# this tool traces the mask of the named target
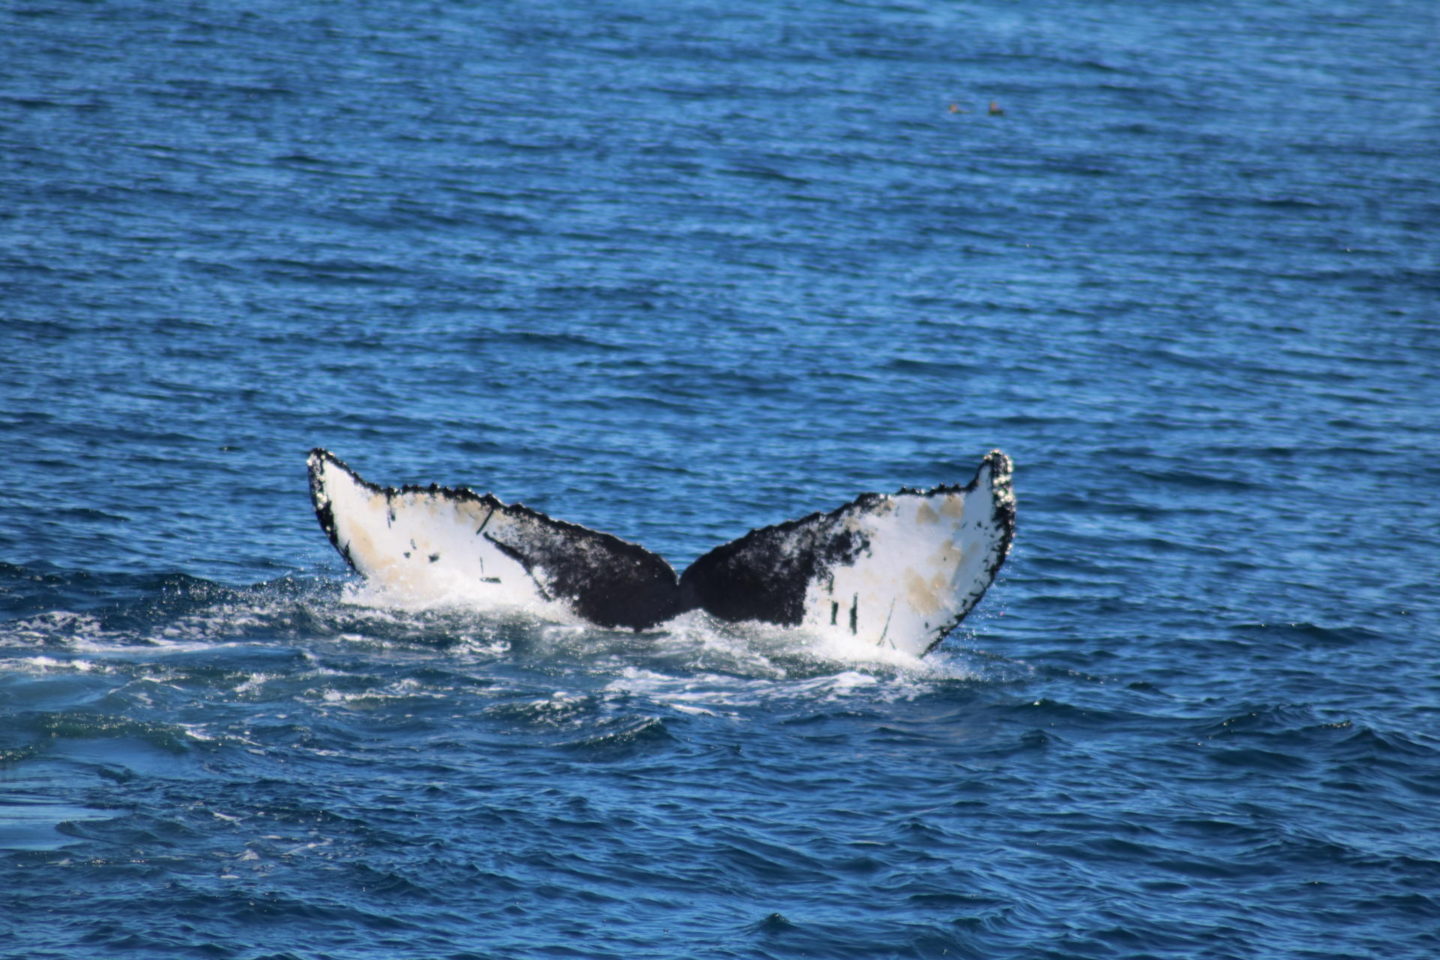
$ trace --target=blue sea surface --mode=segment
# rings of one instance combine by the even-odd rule
[[[1432,958],[1440,955],[1440,10],[1431,0],[1218,0],[1190,3],[890,0],[416,3],[14,0],[0,6],[0,955],[29,960],[364,958]],[[324,445],[377,482],[466,485],[647,545],[680,569],[716,543],[874,491],[966,481],[993,446],[1014,457],[1019,504],[1016,548],[980,607],[929,657],[841,655],[796,632],[719,628],[696,615],[638,635],[480,611],[366,604],[310,510],[304,455]]]

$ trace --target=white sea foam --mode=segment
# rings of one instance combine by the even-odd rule
[[[7,669],[39,674],[56,672],[95,673],[109,673],[111,668],[87,659],[70,659],[58,658],[46,655],[0,659],[0,663]]]
[[[682,712],[734,716],[744,709],[789,702],[796,704],[840,703],[855,699],[885,702],[914,699],[929,692],[937,681],[970,678],[969,671],[957,671],[947,664],[939,668],[909,672],[892,670],[877,671],[849,668],[813,675],[776,678],[711,672],[691,673],[672,673],[648,667],[627,666],[603,688],[607,694],[640,697]]]
[[[378,580],[360,580],[347,583],[342,592],[342,602],[351,606],[386,612],[447,612],[540,618],[561,623],[583,623],[562,605],[537,601],[510,594],[485,594],[441,579],[434,581],[385,582]]]
[[[15,621],[0,627],[5,642],[21,644],[32,644],[82,638],[105,633],[100,620],[93,615],[61,610],[56,610]]]

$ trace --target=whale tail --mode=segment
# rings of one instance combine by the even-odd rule
[[[638,545],[464,488],[378,486],[365,480],[332,453],[316,448],[309,455],[310,487],[318,521],[337,550],[359,574],[383,586],[494,606],[556,604],[599,626],[643,630],[697,607],[725,621],[758,621],[840,635],[921,655],[938,643],[979,601],[1002,565],[1012,541],[1015,514],[1010,459],[997,449],[986,456],[968,485],[864,495],[837,509],[753,531],[702,556],[679,577],[664,559]]]

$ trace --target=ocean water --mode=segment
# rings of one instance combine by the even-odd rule
[[[0,6],[0,956],[20,958],[1432,958],[1440,953],[1440,6],[1422,0],[1139,3],[935,2],[401,3],[14,0]],[[323,445],[378,482],[462,484],[645,544],[680,568],[718,542],[873,491],[965,481],[992,446],[1014,457],[1019,504],[1016,548],[986,599],[941,647],[921,661],[689,617],[640,635],[473,610],[378,605],[356,586],[311,514],[303,460]]]

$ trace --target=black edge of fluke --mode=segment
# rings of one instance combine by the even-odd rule
[[[317,447],[310,451],[307,458],[308,476],[313,508],[318,522],[332,545],[354,572],[360,572],[351,558],[347,544],[342,544],[339,538],[330,499],[326,491],[322,473],[325,462],[330,462],[353,477],[359,482],[364,483],[345,463],[327,450]]]
[[[993,560],[987,565],[984,583],[958,615],[940,628],[921,655],[926,655],[948,636],[980,601],[994,582],[1008,555],[1014,539],[1016,511],[1016,502],[1013,485],[1013,460],[1000,449],[992,449],[983,459],[971,481],[962,488],[954,488],[968,496],[976,490],[985,467],[989,465],[991,472],[990,486],[991,500],[997,521],[1001,529],[998,545]],[[945,487],[938,487],[929,492],[944,491]]]

